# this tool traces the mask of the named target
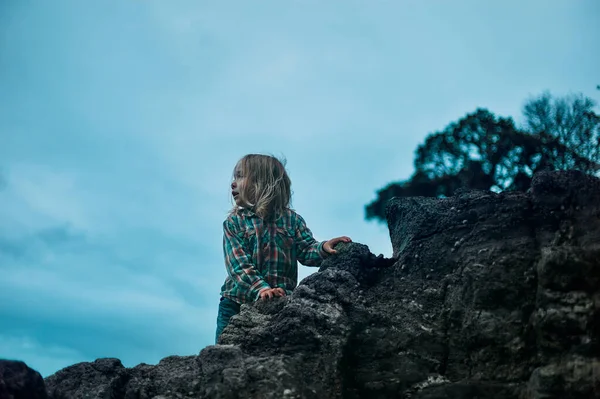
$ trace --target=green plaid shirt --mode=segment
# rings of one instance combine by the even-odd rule
[[[316,241],[301,215],[289,209],[275,221],[265,221],[249,210],[243,209],[231,215],[223,222],[224,233],[223,242],[225,262],[228,275],[221,289],[221,295],[238,303],[253,302],[259,298],[259,291],[265,288],[283,288],[288,295],[297,286],[298,261],[306,266],[319,266],[326,255],[323,249],[324,242]]]

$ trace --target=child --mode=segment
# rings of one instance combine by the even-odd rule
[[[344,236],[321,242],[315,240],[302,217],[289,208],[291,197],[291,183],[283,164],[275,157],[264,155],[251,154],[243,157],[235,167],[231,188],[235,205],[223,224],[224,230],[223,240],[225,263],[228,275],[222,288],[217,321],[216,342],[232,316],[239,313],[241,304],[261,300],[265,300],[290,294],[297,284],[297,261],[307,266],[318,266],[325,257],[336,252],[333,248],[338,242],[351,242],[350,238]]]

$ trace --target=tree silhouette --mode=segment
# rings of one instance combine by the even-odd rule
[[[563,151],[559,146],[550,147],[545,153],[550,168],[557,169],[578,169],[587,172],[593,172],[597,170],[597,162],[600,162],[600,117],[594,111],[595,102],[591,99],[580,95],[574,95],[553,99],[549,93],[544,94],[527,102],[524,107],[523,112],[526,119],[526,127],[528,131],[540,139],[544,144],[552,146],[555,142],[565,147]]]
[[[366,206],[366,218],[385,221],[385,206],[391,197],[408,196],[451,196],[459,188],[478,189],[498,191],[511,190],[528,190],[533,173],[541,170],[576,169],[595,174],[600,168],[600,118],[593,110],[595,103],[590,99],[581,95],[573,95],[555,99],[548,92],[527,101],[522,109],[526,124],[519,129],[511,118],[498,117],[486,109],[480,109],[447,126],[443,131],[430,134],[415,152],[415,172],[408,180],[392,183],[377,191],[377,198]]]

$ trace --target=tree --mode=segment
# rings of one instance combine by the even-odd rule
[[[406,181],[391,183],[377,192],[377,198],[366,206],[366,218],[385,221],[385,205],[392,197],[407,196],[451,196],[459,188],[479,189],[496,191],[513,190],[527,191],[534,173],[541,170],[576,169],[595,174],[600,168],[600,118],[593,110],[595,103],[591,99],[581,96],[570,96],[554,99],[548,92],[527,101],[523,108],[525,124],[519,129],[511,118],[497,117],[487,109],[480,109],[447,126],[443,131],[430,134],[415,152],[415,173]]]
[[[549,93],[544,94],[526,103],[523,110],[526,121],[526,127],[529,132],[542,140],[544,144],[551,145],[556,142],[566,147],[566,151],[562,151],[555,145],[552,150],[545,153],[550,168],[557,169],[577,169],[587,172],[595,172],[600,161],[600,117],[594,111],[595,102],[591,99],[580,95],[574,95],[553,99]]]

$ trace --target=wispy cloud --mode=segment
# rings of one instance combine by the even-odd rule
[[[51,374],[67,365],[78,363],[87,359],[85,356],[68,347],[61,347],[54,345],[42,344],[29,338],[0,335],[0,352],[3,358],[12,359],[34,359],[37,366],[37,370],[44,376]]]

